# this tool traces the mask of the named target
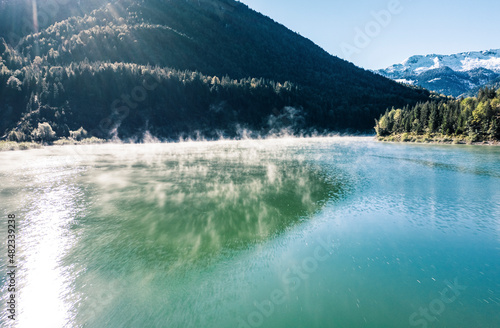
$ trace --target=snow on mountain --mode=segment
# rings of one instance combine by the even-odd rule
[[[494,50],[475,52],[467,52],[451,55],[438,55],[434,54],[422,56],[422,55],[413,56],[398,64],[392,66],[383,71],[394,74],[400,73],[407,74],[412,73],[417,75],[426,71],[443,67],[448,67],[455,71],[462,72],[469,71],[478,68],[483,68],[491,70],[497,73],[500,73],[500,49]]]
[[[376,71],[377,73],[400,82],[418,85],[443,94],[455,96],[459,96],[494,80],[500,76],[500,49],[495,50],[468,52],[450,55],[436,55],[436,54],[412,56],[401,63],[393,65],[387,68]]]
[[[414,85],[415,83],[416,82],[412,80],[402,79],[395,79],[396,82],[405,84]]]

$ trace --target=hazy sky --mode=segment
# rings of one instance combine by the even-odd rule
[[[361,67],[372,69],[383,68],[402,61],[411,55],[424,54],[451,54],[460,52],[495,49],[500,48],[500,1],[490,0],[456,1],[424,0],[240,0],[251,8],[270,17],[294,31],[310,39],[330,53],[350,61]]]

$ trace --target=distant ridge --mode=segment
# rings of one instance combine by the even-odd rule
[[[423,56],[419,55],[410,57],[401,63],[393,65],[387,68],[376,71],[377,73],[400,82],[416,85],[441,93],[457,97],[463,95],[474,93],[482,86],[486,85],[500,77],[500,49],[492,49],[494,50],[466,52],[450,55],[440,55],[432,54]]]

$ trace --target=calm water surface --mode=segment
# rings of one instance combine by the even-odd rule
[[[134,145],[64,146],[35,150],[0,153],[1,290],[0,327],[410,327],[500,327],[500,147],[407,145],[375,143],[371,138],[322,138],[255,141]],[[11,212],[17,216],[17,321],[6,318],[7,283],[6,219]]]

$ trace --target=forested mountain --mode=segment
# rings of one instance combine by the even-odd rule
[[[439,134],[438,140],[442,141],[451,139],[470,142],[487,141],[500,141],[500,89],[482,88],[476,97],[435,101],[420,103],[414,106],[401,109],[393,109],[387,112],[377,121],[376,130],[379,137],[393,136],[389,140],[407,141],[416,140],[422,140],[418,136],[425,135],[426,141],[431,141],[434,134]]]
[[[492,89],[500,89],[500,76],[483,85],[481,87],[477,87],[471,90],[464,95],[465,96],[469,97],[473,97],[479,93],[481,89],[487,88]]]
[[[265,133],[283,128],[296,132],[301,131],[370,130],[374,120],[389,107],[411,105],[429,99],[430,93],[424,89],[406,87],[330,55],[313,43],[266,17],[233,0],[152,0],[134,1],[124,0],[110,3],[83,16],[72,16],[25,36],[15,45],[0,39],[0,133],[17,140],[67,137],[82,127],[93,135],[104,138],[137,136],[147,130],[157,136],[174,138],[180,135],[199,133],[211,138],[221,133],[231,136],[243,128]],[[3,33],[10,33],[5,23]]]
[[[438,55],[434,54],[423,56],[413,56],[401,63],[393,65],[385,69],[377,70],[379,74],[397,81],[413,85],[417,85],[442,94],[450,96],[459,97],[463,95],[476,95],[481,87],[493,85],[495,80],[500,79],[500,49],[484,51],[468,52],[450,55]]]
[[[35,1],[27,0],[0,0],[0,34],[8,44],[16,45],[24,36],[43,30],[53,24],[72,16],[81,16],[89,13],[93,10],[99,8],[103,5],[103,1],[99,0],[80,0],[76,1],[62,0],[39,0]],[[32,18],[36,16],[36,21]]]

